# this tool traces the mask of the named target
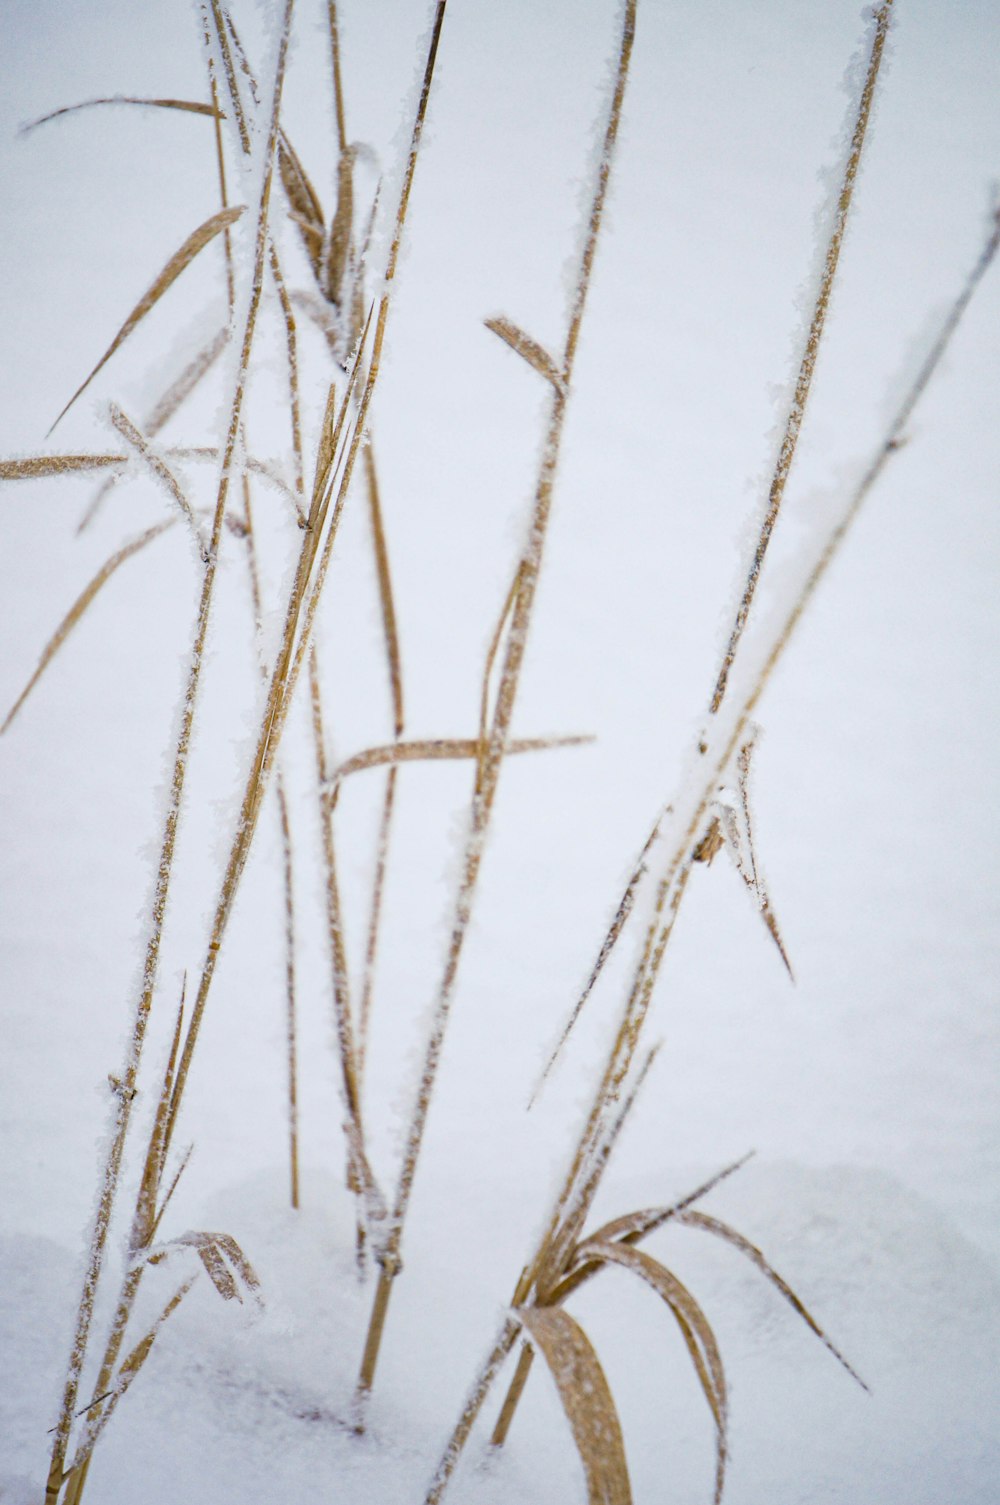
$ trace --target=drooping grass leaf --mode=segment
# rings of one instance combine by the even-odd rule
[[[770,1264],[759,1248],[726,1223],[698,1211],[686,1211],[677,1215],[677,1221],[688,1226],[701,1229],[722,1239],[750,1259],[792,1307],[841,1365],[862,1388],[868,1391],[868,1386],[832,1342],[789,1285]]]
[[[154,526],[129,542],[108,559],[73,604],[43,649],[38,665],[0,727],[0,736],[5,732],[54,657],[100,591],[118,568],[173,525],[176,519],[169,519]]]
[[[254,1297],[259,1293],[260,1281],[239,1245],[230,1235],[211,1232],[189,1232],[172,1239],[167,1247],[189,1247],[195,1250],[216,1290],[223,1299],[241,1301],[240,1281]]]
[[[152,98],[115,95],[82,101],[72,105],[59,108],[23,125],[20,129],[20,134],[26,134],[59,117],[96,107],[112,105],[145,106],[214,117],[216,112],[213,106],[202,102],[168,98]]]
[[[485,326],[496,334],[560,393],[565,393],[565,383],[556,363],[544,348],[505,316],[484,319]]]
[[[325,781],[328,798],[334,802],[344,779],[351,774],[382,766],[396,766],[402,763],[475,759],[480,755],[481,743],[476,738],[426,739],[391,743],[368,749],[347,759]],[[505,750],[510,755],[591,744],[594,740],[593,735],[578,734],[565,736],[513,739]]]
[[[585,1472],[589,1505],[631,1505],[632,1496],[619,1418],[607,1379],[592,1345],[580,1325],[561,1308],[525,1307],[515,1313],[546,1361],[555,1382]]]
[[[244,211],[244,206],[235,206],[217,212],[196,229],[168,261],[150,287],[133,309],[103,355],[58,415],[49,432],[57,425],[106,363],[198,254],[222,231],[232,225]]]
[[[720,1350],[713,1331],[702,1309],[689,1290],[668,1270],[645,1251],[619,1242],[590,1240],[588,1246],[595,1257],[606,1263],[615,1263],[629,1270],[650,1285],[667,1305],[678,1324],[716,1425],[717,1458],[715,1500],[717,1505],[722,1496],[727,1452],[727,1388]]]

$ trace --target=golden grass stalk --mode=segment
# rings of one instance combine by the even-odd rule
[[[346,1133],[348,1148],[348,1188],[356,1194],[378,1195],[370,1169],[355,1148],[365,1146],[355,1032],[350,1000],[349,972],[341,906],[331,805],[324,793],[327,777],[321,689],[317,654],[314,646],[310,654],[309,672],[312,716],[317,763],[317,779],[324,862],[328,936],[332,969],[334,1018],[342,1081],[342,1093],[347,1116]],[[361,1258],[364,1241],[364,1216],[358,1215],[358,1253]]]
[[[58,652],[107,582],[122,565],[174,525],[175,519],[171,518],[148,529],[119,548],[101,567],[72,605],[44,647],[36,668],[0,726],[0,736],[6,731]]]
[[[296,927],[292,838],[287,795],[283,771],[279,768],[276,780],[276,791],[282,851],[284,910],[287,1081],[290,1199],[292,1209],[299,1209],[300,1203],[296,972]],[[254,618],[255,637],[259,646],[263,622],[263,613],[249,474],[245,468],[242,478],[244,509],[243,525]],[[267,668],[262,656],[258,661],[262,678],[267,682]]]
[[[349,434],[344,433],[372,319],[359,339],[347,388],[338,410],[331,387],[318,454],[313,493],[295,576],[289,596],[281,644],[272,674],[263,718],[231,850],[219,894],[191,1020],[181,1054],[173,1096],[168,1137],[173,1131],[222,943],[295,687],[309,644],[339,522],[378,377],[393,284],[412,183],[416,167],[445,9],[445,0],[438,1],[397,212],[383,290],[378,307],[370,359],[357,416]],[[362,1146],[351,1147],[360,1157]]]
[[[717,1499],[724,1473],[726,1446],[727,1393],[721,1358],[712,1328],[691,1293],[660,1263],[632,1246],[639,1234],[633,1231],[632,1219],[642,1219],[643,1213],[604,1226],[578,1245],[572,1238],[565,1242],[558,1267],[550,1262],[547,1276],[542,1270],[543,1245],[517,1281],[510,1309],[491,1352],[475,1382],[426,1494],[425,1505],[439,1505],[495,1379],[521,1332],[532,1341],[525,1343],[491,1438],[492,1446],[502,1446],[531,1369],[535,1350],[539,1347],[551,1368],[556,1353],[546,1351],[540,1334],[553,1328],[552,1317],[568,1334],[575,1330],[562,1323],[564,1302],[583,1282],[610,1264],[623,1265],[651,1285],[668,1307],[680,1329],[716,1425],[717,1461]],[[583,1376],[583,1386],[602,1396],[598,1413],[610,1439],[621,1436],[613,1399],[593,1372]],[[715,1175],[671,1208],[657,1210],[663,1221],[681,1213],[739,1169],[748,1156]],[[585,1436],[581,1444],[568,1407],[564,1402],[588,1481],[588,1498],[596,1502],[606,1497],[592,1488],[600,1476],[592,1440]],[[603,1165],[588,1196],[592,1199],[616,1138],[637,1094],[638,1083],[607,1142]],[[623,1447],[616,1461],[618,1488],[628,1490],[628,1474]],[[585,1394],[575,1399],[586,1404]]]
[[[169,892],[178,823],[214,589],[232,462],[237,440],[261,294],[274,157],[293,1],[286,0],[277,64],[266,161],[257,213],[253,275],[214,513],[208,560],[205,567],[162,842],[141,984],[122,1080],[115,1126],[104,1170],[86,1272],[46,1488],[46,1499],[53,1505],[61,1492],[65,1459],[90,1332],[94,1304],[120,1172],[149,1014],[155,989],[164,917]],[[226,213],[212,217],[220,229],[226,221]]]
[[[286,1003],[286,1041],[290,1202],[294,1210],[300,1206],[296,977],[296,933],[291,824],[284,777],[279,767],[276,785],[283,863]],[[301,526],[306,519],[298,499],[304,494],[304,475],[296,325],[273,237],[268,246],[269,264],[285,324],[296,515]],[[248,469],[243,472],[244,525],[256,640],[260,644],[263,621],[263,611]],[[227,184],[215,63],[211,47],[211,29],[207,11],[202,6],[203,26],[210,92],[215,110],[215,140],[221,207],[227,207]],[[228,301],[232,310],[234,293],[234,271],[228,230],[224,242]],[[244,123],[244,114],[230,59],[227,72],[235,118]],[[220,12],[216,9],[217,36],[223,57],[229,57],[227,33]],[[259,668],[266,684],[267,666],[261,657]],[[245,129],[241,133],[241,143],[249,141]],[[281,152],[279,123],[279,176]]]
[[[691,869],[712,828],[711,803],[720,779],[735,760],[744,800],[752,732],[750,718],[796,626],[871,489],[903,441],[907,423],[933,375],[975,291],[1000,246],[1000,219],[998,215],[982,252],[870,464],[821,555],[806,576],[796,601],[772,638],[771,646],[739,710],[732,714],[726,737],[712,748],[706,732],[699,741],[698,754],[706,757],[710,775],[696,780],[697,798],[683,801],[682,834],[658,888],[656,907],[616,1039],[547,1232],[533,1261],[523,1271],[515,1292],[515,1306],[524,1301],[535,1287],[537,1299],[562,1300],[598,1267],[588,1256],[596,1250],[606,1260],[607,1235],[622,1245],[633,1243],[671,1216],[724,1238],[754,1261],[857,1382],[864,1384],[761,1252],[740,1234],[713,1218],[677,1209],[629,1216],[572,1248],[571,1233],[599,1165],[607,1117],[632,1062],[652,990]],[[489,1382],[480,1381],[456,1428],[427,1499],[437,1502],[464,1445],[492,1379],[514,1341],[507,1326],[493,1356]],[[530,1351],[524,1351],[494,1437],[503,1440],[530,1368]],[[721,1492],[725,1452],[724,1434],[720,1431],[716,1494]],[[876,16],[876,47],[880,53],[885,13]],[[746,835],[755,882],[759,882],[748,823]],[[705,1364],[695,1366],[711,1405]]]
[[[821,280],[770,486],[766,511],[709,708],[716,714],[721,704],[738,644],[746,624],[763,562],[777,520],[803,422],[821,342],[865,140],[887,33],[893,0],[883,0],[875,13],[872,45],[835,214],[833,228],[826,250]]]
[[[401,653],[390,564],[373,449],[370,438],[365,453],[365,467],[370,519],[392,711],[394,742],[398,744],[404,733],[405,717]],[[357,1046],[359,1079],[363,1079],[365,1056],[370,1020],[385,881],[397,782],[397,763],[393,760],[387,773],[375,855],[375,866],[370,903],[359,1009]],[[345,141],[344,111],[340,80],[339,47],[335,4],[330,0],[329,11],[338,133],[342,149]]]
[[[720,1348],[713,1328],[693,1293],[663,1264],[636,1244],[669,1222],[705,1231],[721,1238],[752,1261],[857,1383],[868,1389],[803,1303],[757,1247],[727,1224],[692,1208],[747,1161],[748,1155],[730,1165],[676,1203],[615,1218],[587,1236],[579,1237],[581,1222],[592,1202],[624,1119],[635,1100],[638,1082],[611,1131],[607,1131],[587,1184],[563,1222],[545,1239],[517,1282],[510,1311],[487,1362],[476,1381],[428,1490],[424,1505],[439,1505],[499,1369],[513,1347],[519,1327],[527,1337],[490,1441],[494,1448],[503,1445],[531,1369],[535,1350],[542,1353],[555,1378],[587,1478],[589,1502],[630,1498],[627,1466],[615,1404],[597,1358],[580,1326],[562,1310],[567,1299],[603,1270],[613,1266],[625,1269],[648,1285],[666,1306],[678,1327],[714,1422],[716,1447],[715,1505],[722,1499],[728,1453],[728,1390]],[[617,1495],[605,1492],[611,1487],[600,1471],[601,1462],[612,1464]],[[587,1357],[578,1361],[572,1355],[586,1343]],[[579,1417],[589,1413],[590,1426],[580,1426]]]
[[[399,1248],[451,1007],[454,987],[481,864],[483,849],[510,727],[541,566],[574,363],[600,231],[634,39],[636,0],[626,0],[615,83],[605,131],[597,181],[590,207],[585,244],[575,284],[567,332],[559,368],[562,386],[553,388],[546,437],[527,541],[520,563],[488,745],[481,758],[470,815],[470,826],[444,973],[435,999],[434,1012],[396,1189],[387,1247],[380,1256],[381,1272],[358,1382],[359,1396],[368,1392],[372,1385],[392,1282],[399,1267]]]
[[[975,291],[1000,248],[1000,221],[998,217],[979,257],[881,443],[815,565],[808,574],[790,611],[773,636],[771,646],[741,708],[733,714],[728,738],[711,762],[712,774],[704,780],[693,814],[659,888],[657,909],[609,1060],[540,1253],[519,1281],[519,1294],[543,1277],[553,1299],[563,1299],[580,1283],[579,1276],[586,1268],[588,1240],[582,1241],[577,1250],[578,1270],[565,1275],[563,1285],[552,1286],[552,1264],[544,1265],[545,1255],[559,1236],[562,1220],[593,1165],[606,1118],[630,1067],[652,990],[694,858],[693,851],[720,778],[748,740],[750,718],[799,621],[874,484],[903,441],[906,425],[938,366]],[[757,1249],[739,1234],[714,1220],[701,1220],[675,1209],[633,1215],[603,1230],[603,1234],[633,1242],[672,1217],[723,1237],[753,1260],[858,1383],[865,1384]]]
[[[710,698],[710,712],[714,717],[720,710],[737,648],[748,620],[760,572],[779,513],[805,413],[828,312],[883,56],[892,0],[886,0],[874,15],[874,27],[866,71],[857,107],[850,148],[840,188],[831,234],[824,253],[823,270],[800,362],[796,384],[768,494],[768,502],[729,637],[721,668]],[[630,1002],[636,1009],[635,1019],[626,1034],[630,1039],[641,1027],[670,928],[657,942],[654,926],[647,935]],[[573,1012],[555,1053],[562,1047],[632,911],[637,885],[635,874],[627,886],[600,953],[596,972]],[[708,789],[686,836],[688,861],[711,861],[720,832],[714,819],[705,819],[714,794]],[[748,883],[789,974],[792,970],[767,895],[755,877]],[[672,884],[680,879],[680,867],[674,864],[661,884],[656,912],[662,916]],[[708,731],[698,735],[697,757],[705,757],[709,753]],[[648,851],[662,827],[663,816],[655,822],[643,851]],[[730,749],[725,764],[715,770],[719,777],[725,776],[734,749]],[[746,843],[751,844],[749,810],[746,805]],[[730,848],[739,868],[739,844]],[[757,867],[749,844],[754,875]],[[542,1078],[551,1070],[551,1059]]]

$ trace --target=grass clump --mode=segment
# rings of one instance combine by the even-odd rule
[[[186,1089],[243,880],[271,788],[280,839],[289,1202],[301,1205],[300,1044],[301,822],[317,833],[318,869],[308,877],[321,899],[342,1122],[344,1178],[353,1201],[358,1269],[375,1278],[350,1420],[364,1430],[402,1250],[506,758],[584,744],[584,733],[514,735],[583,332],[619,143],[638,25],[636,0],[624,2],[562,345],[556,352],[504,314],[483,323],[540,381],[547,411],[526,527],[484,657],[475,713],[459,735],[421,734],[408,722],[402,632],[373,427],[401,256],[446,26],[446,0],[434,5],[398,195],[360,193],[361,149],[348,132],[340,25],[334,0],[325,9],[336,166],[327,204],[290,138],[284,93],[295,0],[284,0],[272,58],[255,70],[230,9],[210,0],[200,10],[207,100],[107,96],[51,111],[36,126],[83,108],[147,106],[199,116],[220,202],[168,259],[53,423],[57,426],[197,260],[217,255],[225,285],[226,324],[203,329],[198,351],[140,421],[111,403],[114,452],[64,452],[0,462],[0,480],[91,476],[100,482],[80,524],[87,528],[112,490],[138,475],[152,480],[169,512],[113,551],[62,618],[0,728],[5,733],[97,597],[122,567],[173,527],[187,529],[201,574],[141,971],[125,1063],[112,1079],[114,1118],[47,1472],[49,1505],[80,1505],[95,1447],[169,1320],[202,1275],[223,1301],[261,1300],[260,1280],[243,1247],[225,1231],[168,1231],[165,1220],[192,1150],[178,1147]],[[757,851],[749,788],[759,701],[794,632],[869,494],[906,439],[909,422],[999,244],[997,225],[861,478],[818,550],[814,537],[784,610],[758,627],[754,603],[807,413],[869,127],[893,7],[889,0],[875,8],[823,265],[740,596],[680,785],[649,830],[543,1078],[560,1055],[627,929],[639,936],[612,1037],[555,1199],[425,1497],[429,1505],[442,1498],[507,1357],[524,1340],[490,1443],[504,1444],[538,1353],[553,1376],[593,1501],[629,1502],[631,1485],[618,1406],[595,1347],[566,1302],[609,1267],[623,1269],[652,1289],[679,1330],[716,1433],[715,1501],[721,1500],[729,1451],[729,1390],[720,1339],[690,1286],[642,1245],[657,1230],[681,1226],[707,1234],[748,1259],[858,1384],[858,1374],[758,1246],[700,1204],[749,1157],[734,1162],[679,1201],[589,1223],[615,1149],[657,1052],[644,1044],[649,1008],[693,873],[725,850],[790,975],[792,968]],[[440,977],[434,991],[401,1150],[388,1180],[373,1150],[371,1125],[387,1108],[369,1089],[369,1057],[401,781],[422,764],[464,765],[469,777],[469,806]],[[160,967],[195,733],[204,711],[204,668],[224,544],[241,550],[252,614],[260,698],[251,752],[211,904],[189,1007],[182,996],[161,1074],[144,1065],[148,1025],[162,990]],[[388,722],[385,738],[334,756],[327,650],[318,624],[348,496],[362,492],[368,524]],[[355,881],[337,826],[345,785],[359,775],[383,779],[359,942],[347,919],[347,885]],[[250,394],[266,320],[280,331],[287,454],[278,466],[256,455]],[[159,444],[165,426],[190,407],[227,359],[232,379],[220,431],[209,444]],[[122,1276],[102,1348],[93,1331],[115,1217],[124,1224]],[[276,601],[256,487],[278,503],[289,565]],[[138,1294],[150,1270],[183,1269],[151,1324],[137,1319]],[[298,691],[305,712],[297,729],[310,744],[307,789],[285,759]],[[325,364],[318,402],[303,359],[303,315],[321,333]],[[206,505],[185,477],[199,466],[215,480]],[[134,1110],[142,1086],[153,1109],[143,1137]],[[375,264],[380,216],[385,225],[385,265]],[[232,185],[256,190],[232,204]]]

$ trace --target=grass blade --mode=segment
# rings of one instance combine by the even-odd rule
[[[711,714],[717,713],[726,691],[731,666],[750,611],[762,565],[778,517],[806,409],[851,206],[856,177],[859,168],[890,20],[892,0],[883,0],[874,16],[874,30],[869,59],[830,239],[826,248],[823,271],[790,407],[770,485],[766,512],[710,705]]]
[[[169,519],[152,527],[123,546],[104,563],[73,604],[43,649],[38,665],[0,727],[0,736],[5,732],[57,653],[104,586],[121,565],[174,525],[175,519]]]
[[[496,334],[513,350],[552,385],[558,393],[565,395],[565,382],[554,360],[544,348],[505,316],[484,319],[485,326]]]
[[[51,456],[36,456],[18,460],[0,461],[0,480],[28,480],[72,473],[123,467],[128,464],[128,457],[123,455],[97,454],[70,454]]]
[[[513,590],[513,604],[489,740],[480,760],[470,814],[469,830],[443,974],[436,995],[393,1203],[391,1269],[398,1267],[399,1250],[452,1005],[456,981],[481,866],[484,846],[511,724],[543,557],[569,393],[553,389],[546,435],[526,543]],[[596,184],[591,200],[586,235],[575,284],[563,354],[562,373],[567,390],[571,377],[601,228],[635,34],[635,0],[626,0],[612,99],[608,108]],[[363,1390],[371,1384],[371,1371],[358,1382]],[[396,241],[389,265],[395,267]]]
[[[529,1104],[532,1106],[579,1018],[632,912],[638,887],[647,871],[646,859],[659,833],[659,822],[648,837],[630,877],[608,931],[603,940],[593,967],[582,992],[576,1003],[544,1068]]]
[[[870,1389],[832,1342],[795,1293],[768,1261],[759,1248],[728,1224],[698,1211],[685,1211],[678,1215],[677,1221],[687,1226],[704,1230],[720,1238],[745,1255],[780,1293],[851,1377],[865,1390]]]
[[[82,101],[72,105],[59,108],[23,125],[18,133],[25,135],[56,118],[99,106],[117,105],[144,106],[183,112],[212,117],[217,114],[213,106],[202,102],[168,98],[152,98],[115,95]]]
[[[713,1331],[700,1306],[690,1292],[670,1271],[644,1251],[625,1244],[590,1239],[589,1246],[596,1257],[604,1262],[617,1264],[630,1271],[650,1285],[668,1307],[678,1324],[716,1425],[717,1454],[715,1500],[718,1505],[723,1490],[727,1452],[727,1420],[728,1402],[726,1381],[719,1347]]]
[[[478,739],[445,738],[395,742],[368,749],[349,758],[324,780],[327,797],[331,804],[335,803],[342,783],[349,775],[377,767],[396,767],[403,763],[476,759],[482,747]],[[515,739],[508,746],[508,755],[587,745],[595,740],[591,734],[573,734],[564,736]]]
[[[606,1376],[589,1339],[576,1321],[560,1308],[525,1307],[515,1313],[537,1349],[542,1353],[553,1377],[586,1475],[589,1505],[631,1505],[632,1498],[620,1423]]]
[[[233,224],[245,210],[242,205],[217,212],[196,229],[168,261],[150,287],[133,309],[103,355],[58,415],[48,432],[53,430],[102,368],[197,255],[221,232]]]
[[[166,463],[153,451],[146,438],[116,404],[112,403],[109,408],[113,426],[134,449],[155,479],[159,481],[189,526],[203,563],[208,561],[207,549],[191,505]]]

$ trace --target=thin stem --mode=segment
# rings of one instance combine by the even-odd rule
[[[876,14],[873,41],[833,225],[824,260],[824,266],[791,403],[769,491],[768,504],[710,705],[711,714],[717,713],[725,693],[734,656],[747,621],[762,566],[778,515],[797,446],[811,387],[852,200],[889,24],[892,0],[885,0]]]
[[[444,972],[437,994],[417,1094],[411,1118],[394,1201],[387,1271],[397,1269],[399,1248],[451,1008],[454,986],[477,884],[484,845],[512,717],[542,561],[567,407],[567,398],[603,216],[635,31],[635,0],[626,0],[616,79],[609,112],[581,262],[574,289],[558,387],[553,387],[548,425],[526,547],[523,553],[488,746],[480,762],[470,815],[470,826]],[[374,1311],[365,1354],[373,1347]],[[367,1385],[358,1388],[369,1388],[375,1364],[370,1365]]]
[[[154,890],[150,930],[143,966],[142,981],[118,1097],[118,1110],[103,1176],[85,1276],[46,1488],[46,1498],[50,1503],[58,1499],[82,1369],[89,1340],[96,1291],[102,1269],[112,1211],[117,1191],[144,1041],[156,983],[163,925],[169,891],[184,784],[214,589],[232,463],[239,428],[259,305],[275,142],[293,0],[286,0],[285,17],[280,45],[267,162],[258,210],[255,268],[225,446],[197,620],[171,780],[169,801]]]

